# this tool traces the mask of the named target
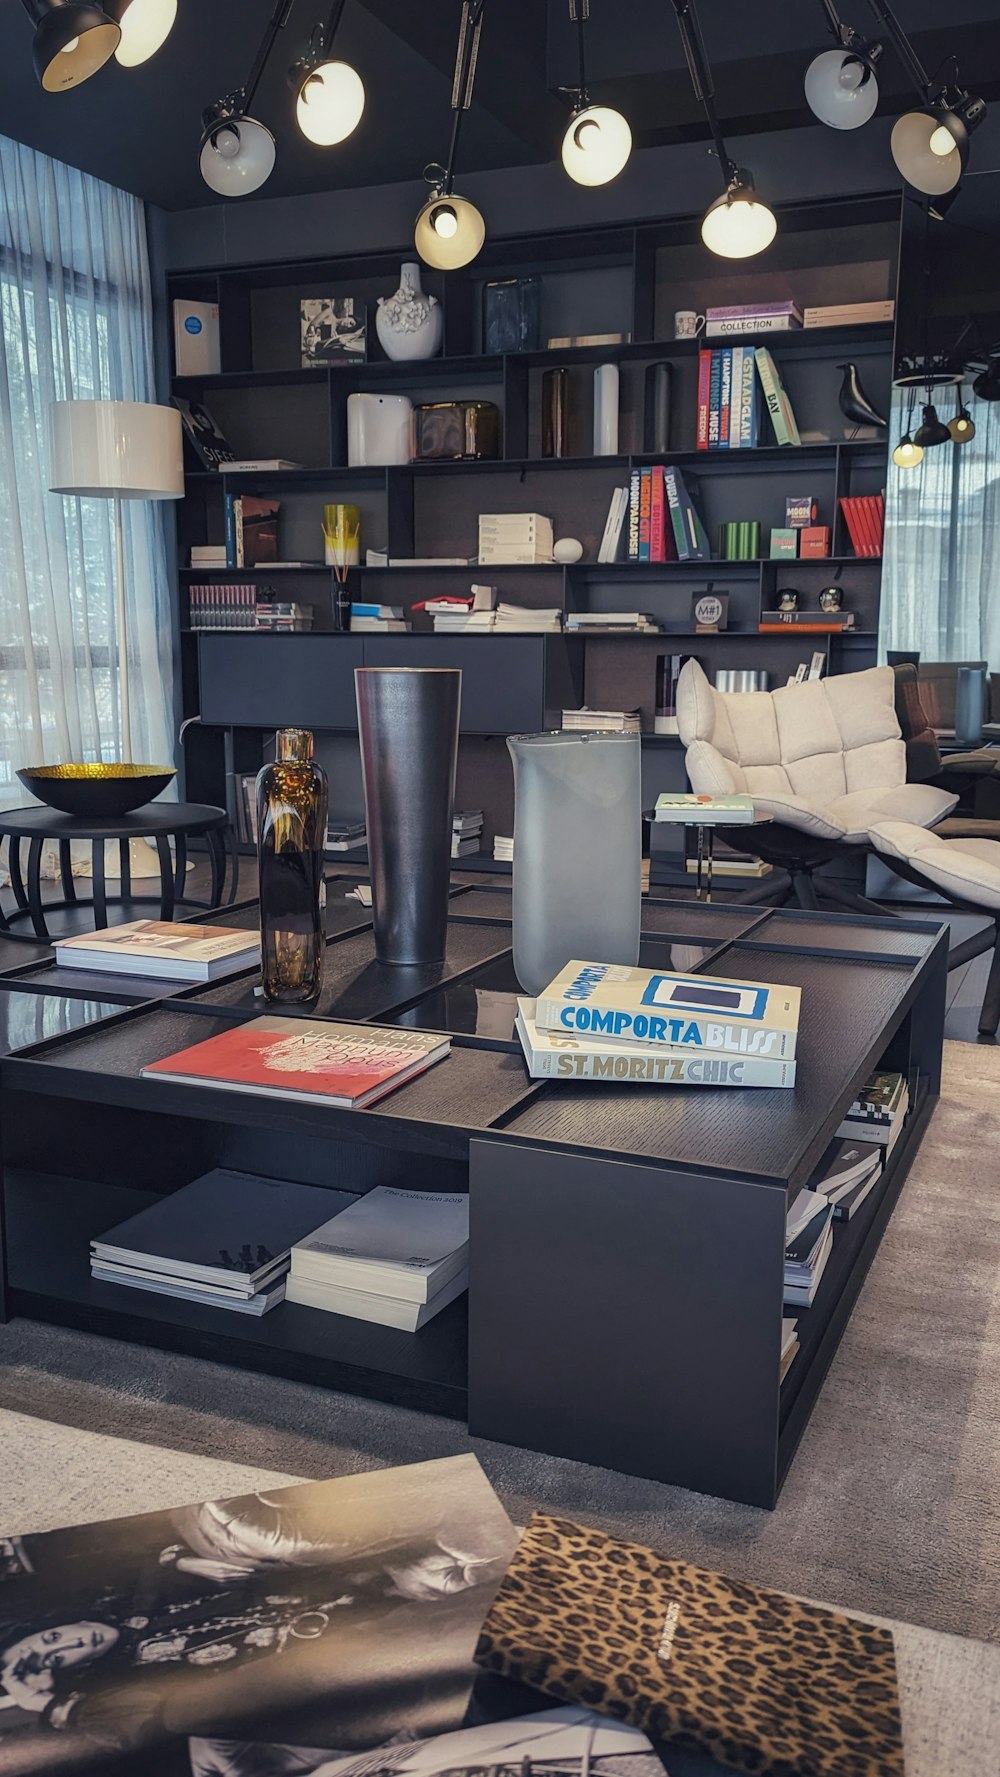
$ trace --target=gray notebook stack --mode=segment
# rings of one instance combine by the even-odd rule
[[[418,1330],[468,1287],[468,1194],[459,1193],[427,1193],[380,1185],[353,1203],[351,1207],[293,1246],[286,1295],[288,1301],[413,1332]]]

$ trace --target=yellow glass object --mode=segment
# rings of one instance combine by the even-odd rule
[[[324,506],[323,521],[326,565],[344,572],[347,568],[360,565],[360,512],[358,506],[343,504],[329,504]]]

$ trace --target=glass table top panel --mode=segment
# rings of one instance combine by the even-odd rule
[[[61,1035],[122,1011],[121,1005],[94,1000],[40,993],[4,989],[0,993],[0,1054],[9,1054],[33,1044]]]

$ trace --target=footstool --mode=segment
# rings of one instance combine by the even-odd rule
[[[908,822],[884,820],[872,824],[868,832],[874,849],[896,874],[922,887],[930,887],[941,893],[956,910],[988,916],[991,926],[954,947],[949,954],[949,971],[992,949],[993,957],[978,1024],[980,1034],[994,1036],[1000,1023],[1000,840],[969,837],[948,838]]]

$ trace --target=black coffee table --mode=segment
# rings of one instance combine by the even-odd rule
[[[93,906],[95,930],[108,925],[104,846],[109,841],[119,843],[121,892],[112,900],[158,904],[160,920],[172,920],[176,905],[216,907],[222,903],[225,887],[228,847],[234,861],[228,902],[236,900],[239,867],[225,809],[213,805],[166,803],[149,804],[110,820],[93,820],[37,806],[0,811],[0,854],[6,838],[9,875],[17,908],[7,915],[0,906],[0,936],[22,941],[51,941],[45,915],[81,905]],[[132,895],[129,841],[144,838],[152,841],[159,856],[160,895]],[[188,840],[194,837],[205,839],[211,868],[210,897],[202,903],[184,894]],[[58,845],[63,899],[43,901],[41,889],[42,849],[48,840]],[[78,895],[71,868],[71,842],[91,841],[93,892],[89,899]],[[12,928],[25,919],[31,922],[32,936]],[[27,873],[22,868],[21,847],[27,840]],[[169,841],[175,842],[172,858]]]

